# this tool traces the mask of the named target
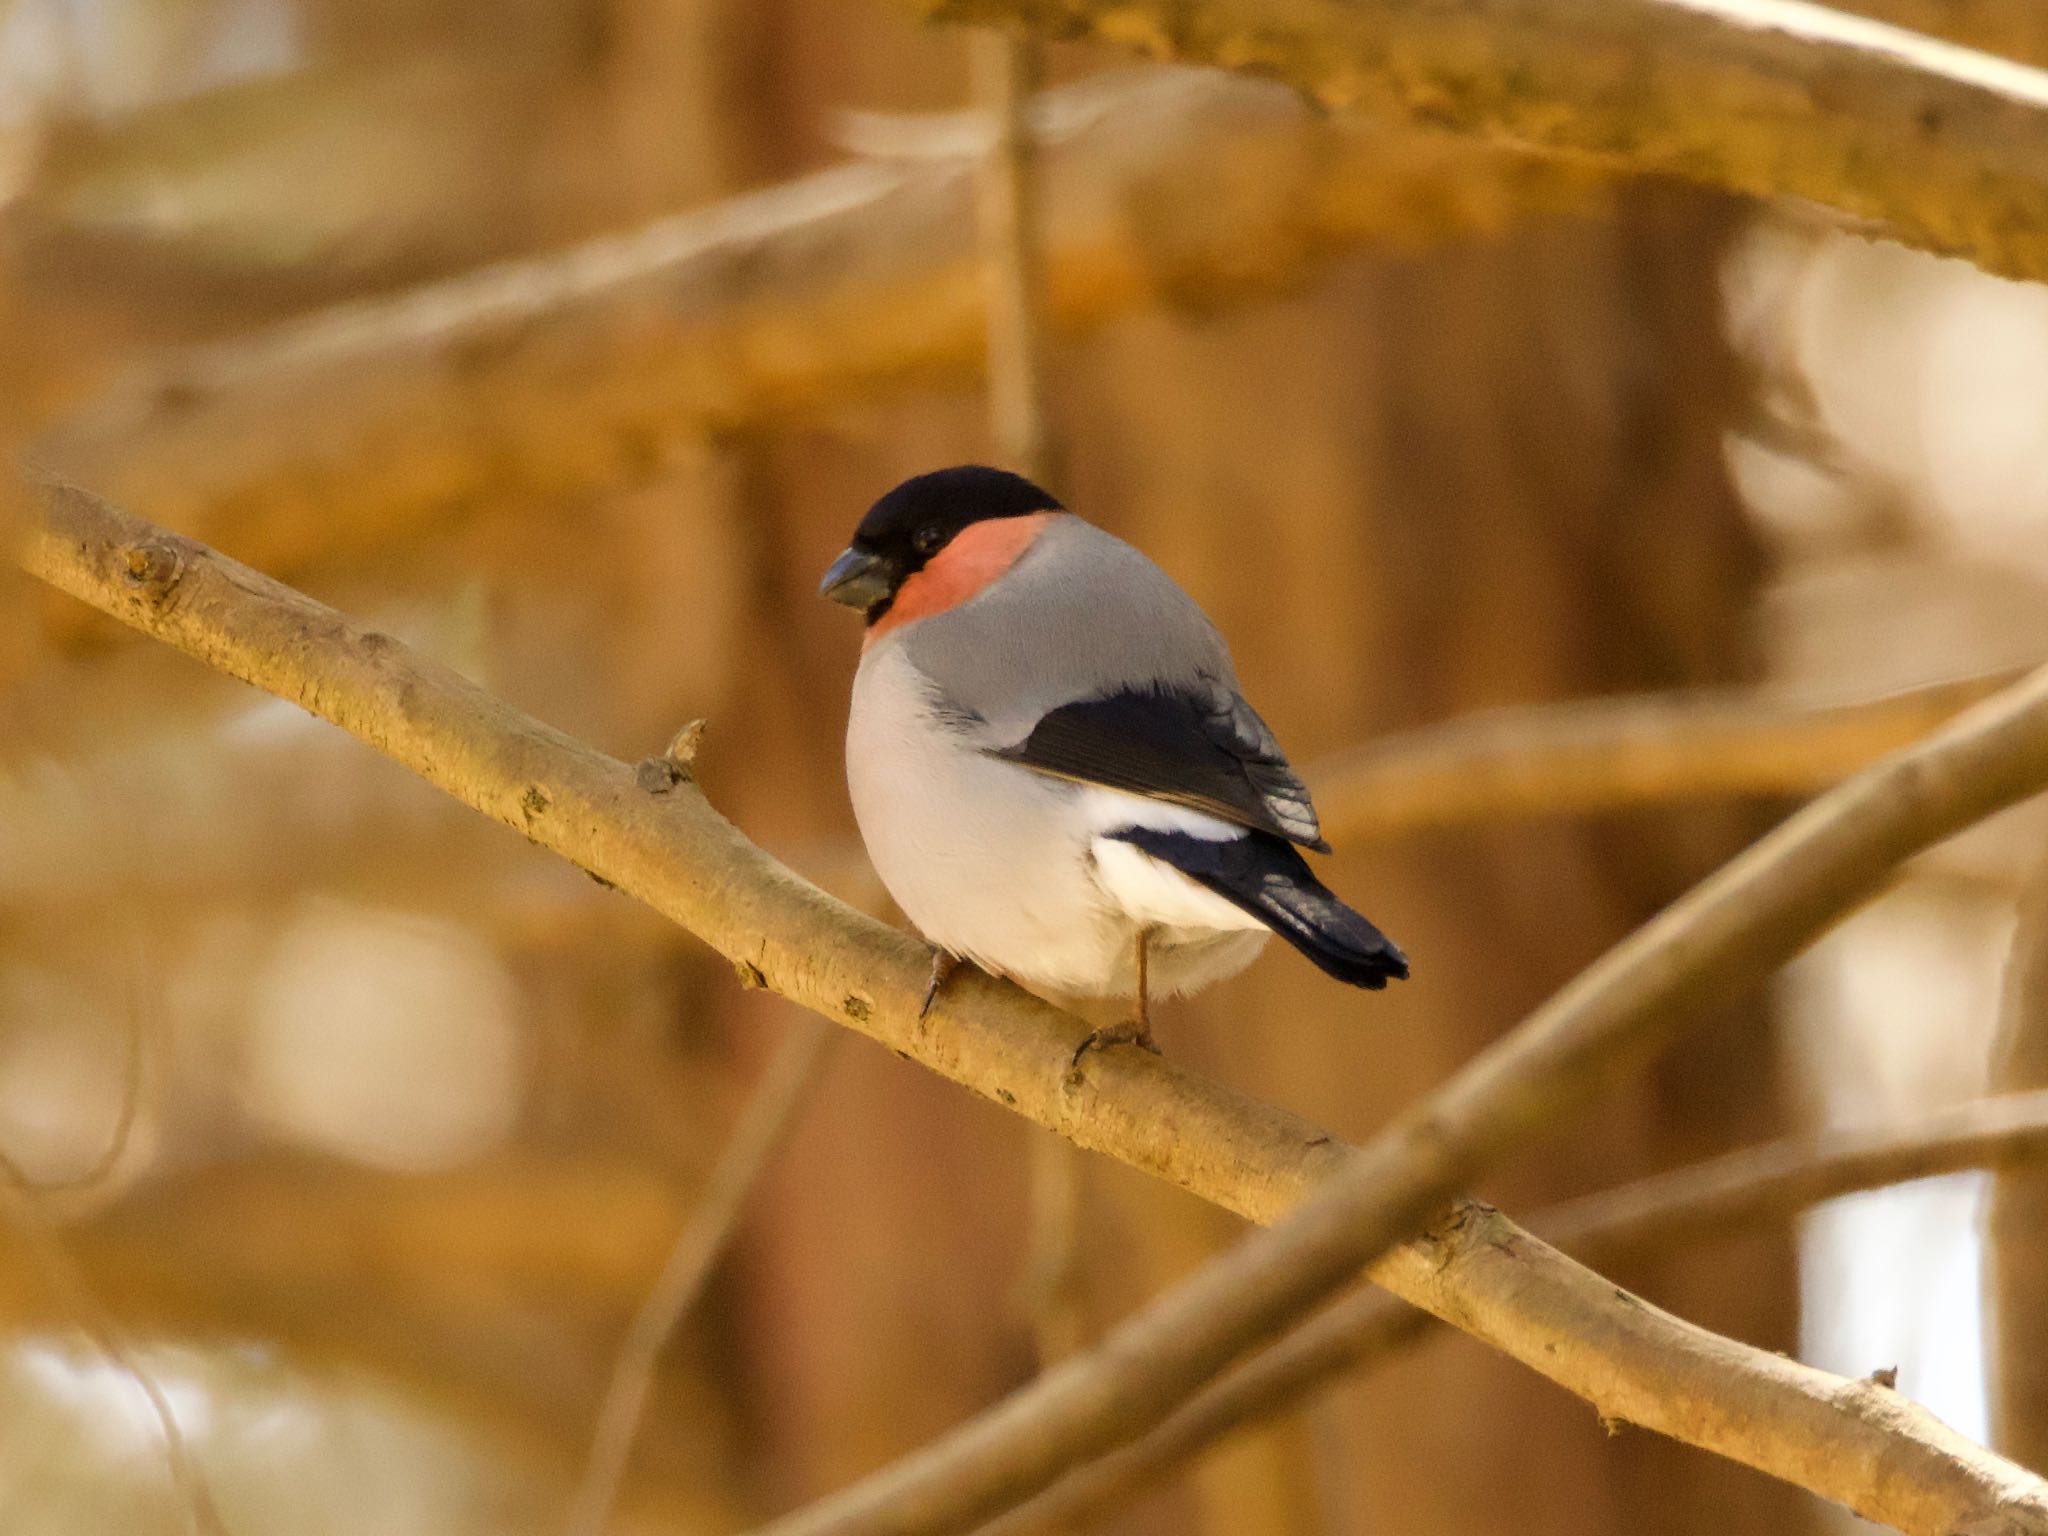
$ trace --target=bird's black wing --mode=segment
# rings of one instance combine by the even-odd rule
[[[1276,836],[1257,832],[1221,841],[1152,828],[1132,827],[1111,835],[1172,866],[1259,920],[1327,973],[1346,983],[1375,990],[1409,975],[1408,959],[1387,936],[1318,881],[1296,849]]]
[[[1218,683],[1209,686],[1134,689],[1063,705],[1043,715],[1026,739],[994,754],[1041,772],[1178,803],[1319,851],[1328,851],[1308,791],[1286,761],[1267,726],[1233,689]]]

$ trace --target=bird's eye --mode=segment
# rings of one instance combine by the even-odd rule
[[[914,547],[919,554],[927,556],[937,551],[944,542],[944,535],[941,529],[933,525],[927,525],[914,532],[912,540]]]

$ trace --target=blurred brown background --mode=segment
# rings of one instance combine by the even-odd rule
[[[749,835],[828,886],[855,881],[838,746],[858,635],[813,583],[869,500],[910,472],[992,454],[978,365],[964,37],[922,30],[888,4],[658,0],[0,0],[0,426],[18,449],[414,641],[552,723],[630,760],[707,716],[700,781]],[[1679,185],[1601,181],[1394,129],[1328,122],[1273,88],[1056,48],[1046,181],[1055,332],[1046,385],[1069,504],[1151,552],[1206,605],[1295,761],[1473,709],[1594,694],[1770,680],[1848,696],[2038,658],[2048,640],[2048,295]],[[84,1273],[162,1381],[235,1533],[551,1531],[563,1516],[616,1342],[791,1013],[657,920],[311,721],[17,583],[0,584],[0,1144],[37,1181],[90,1166],[120,1111],[130,1031],[145,1041],[140,1119],[110,1180],[47,1201]],[[952,1424],[1028,1375],[1026,1128],[882,1051],[841,1047],[661,1372],[616,1528],[724,1532],[836,1486]],[[1784,809],[1749,805],[1492,826],[1341,846],[1330,874],[1416,958],[1416,980],[1382,998],[1344,992],[1283,951],[1163,1021],[1174,1057],[1352,1136],[1378,1125]],[[1611,1439],[1584,1406],[1467,1340],[1446,1337],[1209,1460],[1112,1524],[1133,1533],[1812,1531],[1839,1521],[1802,1495],[1635,1431]],[[1481,1192],[1518,1210],[1803,1125],[1877,1122],[1983,1089],[2014,902],[2042,840],[2020,816],[1936,855],[1720,1029]],[[1980,1184],[1969,1177],[1845,1202],[1767,1236],[1676,1253],[1615,1277],[1693,1320],[1852,1374],[1883,1367],[1967,1434],[1988,1435],[1999,1332],[1981,1301]],[[151,1416],[13,1235],[0,1236],[0,1529],[22,1533],[178,1530]],[[1080,1239],[1083,1316],[1104,1325],[1232,1237],[1231,1219],[1099,1161],[1085,1170]],[[2024,0],[1868,0],[1868,12],[2048,62],[2048,21]],[[643,244],[507,270],[496,294],[422,285],[646,228]],[[848,163],[853,179],[726,201]],[[336,308],[422,289],[416,311]]]

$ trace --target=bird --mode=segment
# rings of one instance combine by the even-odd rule
[[[1195,600],[1139,549],[1071,512],[1032,480],[996,467],[961,465],[913,476],[875,500],[820,583],[821,595],[861,612],[866,624],[845,735],[847,783],[860,834],[883,886],[934,950],[921,1017],[962,960],[1058,1003],[1132,999],[1134,1014],[1091,1033],[1074,1053],[1126,1042],[1154,1050],[1151,998],[1188,993],[1243,970],[1274,933],[1335,979],[1375,991],[1409,975],[1409,960],[1387,936],[1317,879],[1301,851],[1329,852],[1308,790],[1241,689],[1225,641]]]

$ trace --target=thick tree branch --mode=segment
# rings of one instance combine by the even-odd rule
[[[1932,1114],[1905,1127],[1883,1131],[1831,1132],[1794,1137],[1658,1175],[1534,1214],[1529,1225],[1583,1262],[1604,1268],[1635,1254],[1785,1217],[1837,1196],[1960,1171],[2037,1169],[2048,1160],[2048,1091],[2006,1096]],[[1361,1289],[1330,1306],[1273,1347],[1225,1374],[1145,1437],[1069,1474],[1025,1505],[983,1528],[977,1536],[1013,1536],[1073,1529],[1158,1485],[1170,1472],[1241,1428],[1297,1407],[1306,1396],[1431,1334],[1435,1320],[1378,1289]]]
[[[625,233],[386,297],[348,304],[263,333],[173,355],[31,450],[35,460],[273,569],[290,571],[362,542],[483,505],[602,487],[646,473],[672,436],[733,430],[831,405],[907,379],[971,378],[984,353],[983,299],[972,238],[973,146],[958,157],[859,161]],[[1206,71],[1126,72],[1047,93],[1032,114],[1045,147],[1047,324],[1068,333],[1161,298],[1270,292],[1334,251],[1371,239],[1402,243],[1500,227],[1524,209],[1585,204],[1597,182],[1590,173],[1429,138],[1316,119],[1284,88]]]
[[[928,17],[1028,25],[1048,36],[1091,36],[1161,58],[1222,65],[1287,80],[1329,105],[1644,172],[1669,173],[1754,196],[1797,196],[1876,223],[1905,243],[1963,258],[1999,275],[2048,280],[2048,72],[1799,0],[1334,0],[909,0]]]
[[[862,917],[769,858],[714,811],[685,772],[654,758],[637,770],[535,721],[443,666],[185,537],[155,527],[80,489],[49,485],[28,530],[22,563],[32,574],[222,671],[296,703],[371,745],[470,806],[634,895],[728,956],[747,985],[765,985],[1078,1142],[1151,1172],[1254,1220],[1273,1220],[1338,1159],[1318,1128],[1140,1053],[1107,1053],[1078,1089],[1065,1086],[1066,1067],[1087,1026],[1016,989],[963,968],[927,1021],[917,1019],[930,953],[918,940]]]
[[[1260,1220],[1296,1214],[1249,1241],[989,1417],[940,1442],[911,1466],[782,1529],[955,1530],[1015,1503],[1085,1457],[1142,1434],[1258,1336],[1283,1326],[1382,1253],[1372,1277],[1587,1397],[1607,1416],[1647,1425],[1767,1469],[1910,1532],[2048,1531],[2048,1488],[1887,1395],[1712,1336],[1624,1295],[1482,1206],[1459,1204],[1423,1238],[1385,1252],[1440,1211],[1457,1184],[1557,1106],[1576,1102],[1675,1033],[1684,1006],[1752,984],[1922,846],[2034,789],[2048,773],[2048,679],[2036,677],[1816,803],[1621,947],[1416,1112],[1356,1153],[1301,1122],[1134,1050],[1104,1053],[1075,1088],[1065,1070],[1084,1026],[1006,985],[962,974],[929,1020],[918,1020],[926,951],[810,888],[742,838],[665,758],[633,770],[523,716],[463,679],[265,577],[72,488],[48,488],[23,558],[32,573],[226,672],[269,689],[336,723],[479,809],[637,896],[727,954],[744,977],[846,1023],[1040,1123]]]

